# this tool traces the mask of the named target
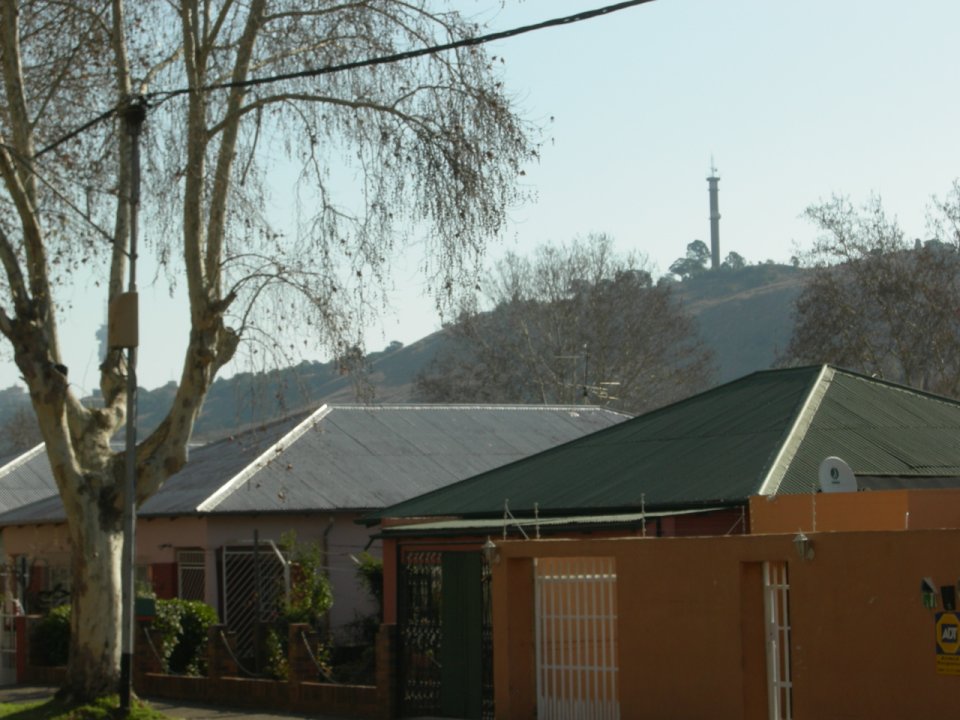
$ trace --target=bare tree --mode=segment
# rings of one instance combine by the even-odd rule
[[[29,406],[24,405],[16,408],[13,412],[0,426],[0,454],[5,456],[22,453],[35,447],[43,441],[34,415]]]
[[[700,340],[695,320],[683,310],[668,283],[656,284],[637,256],[618,257],[608,236],[594,235],[566,246],[540,246],[532,260],[511,254],[498,263],[487,286],[485,305],[464,310],[457,323],[447,326],[448,343],[416,381],[420,398],[432,401],[606,404],[637,413],[660,406],[706,387],[713,371],[712,355]]]
[[[65,688],[79,700],[114,691],[119,673],[121,509],[124,501],[123,462],[108,442],[125,421],[127,367],[120,350],[110,350],[101,367],[102,408],[83,407],[67,382],[57,330],[64,287],[77,277],[101,286],[108,301],[123,291],[130,231],[131,142],[115,112],[137,95],[147,95],[148,112],[144,140],[144,212],[153,231],[147,246],[185,287],[190,307],[182,326],[189,339],[179,383],[167,417],[136,448],[136,503],[142,503],[187,461],[185,449],[207,391],[219,369],[233,357],[242,337],[271,346],[278,326],[339,351],[354,346],[356,324],[375,302],[390,252],[407,241],[413,227],[425,239],[427,267],[438,297],[457,286],[488,240],[501,230],[507,206],[518,199],[515,180],[535,151],[483,49],[474,47],[322,76],[297,73],[457,40],[478,30],[454,11],[439,11],[430,0],[360,0],[336,4],[321,0],[177,0],[167,3],[125,3],[121,0],[6,2],[0,7],[0,180],[0,259],[3,269],[0,333],[9,340],[32,402],[66,511],[73,553],[72,646]],[[274,157],[300,169],[298,232],[284,233],[269,220],[265,183]],[[283,83],[247,84],[246,80],[285,73]]]
[[[804,259],[813,269],[796,303],[794,332],[781,363],[796,364],[828,362],[934,392],[955,396],[960,392],[960,258],[957,229],[960,216],[960,188],[955,184],[947,199],[936,202],[930,216],[930,240],[908,242],[896,221],[888,218],[878,197],[858,209],[842,196],[807,208],[805,215],[824,232]]]

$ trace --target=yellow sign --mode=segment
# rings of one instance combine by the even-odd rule
[[[956,613],[950,612],[937,613],[935,626],[936,642],[936,658],[937,674],[960,676],[960,619]]]

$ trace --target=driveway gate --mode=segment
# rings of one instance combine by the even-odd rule
[[[616,579],[614,558],[581,557],[538,558],[535,562],[535,629],[537,697],[537,717],[541,720],[562,720],[577,718],[596,720],[617,720],[619,716]]]

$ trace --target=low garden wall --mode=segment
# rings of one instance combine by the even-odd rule
[[[313,637],[308,625],[290,624],[288,632],[288,676],[286,680],[273,680],[245,676],[233,654],[233,636],[222,624],[209,627],[207,645],[207,676],[164,675],[148,623],[139,623],[135,642],[134,687],[139,696],[180,700],[240,708],[263,709],[309,714],[326,714],[374,720],[393,718],[396,713],[396,681],[397,639],[395,625],[381,625],[376,642],[376,685],[357,685],[317,682],[318,670],[306,640]],[[18,683],[59,685],[64,679],[64,668],[37,666],[30,661],[30,627],[34,617],[18,618]]]

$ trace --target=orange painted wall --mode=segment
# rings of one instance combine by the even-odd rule
[[[766,709],[761,573],[763,561],[786,561],[790,571],[794,718],[900,718],[924,715],[953,716],[960,693],[960,678],[935,673],[934,611],[923,608],[919,590],[921,578],[931,576],[938,585],[956,583],[960,575],[960,530],[895,531],[811,533],[816,556],[807,562],[797,559],[790,534],[704,538],[627,538],[615,540],[506,541],[500,544],[500,562],[493,568],[496,717],[532,719],[535,709],[535,689],[532,592],[533,556],[606,556],[615,558],[617,569],[618,627],[621,718],[764,718]]]
[[[889,490],[852,493],[822,493],[806,495],[758,496],[750,498],[751,531],[755,534],[805,531],[811,532],[816,517],[816,531],[933,529],[946,528],[960,528],[960,490]]]

